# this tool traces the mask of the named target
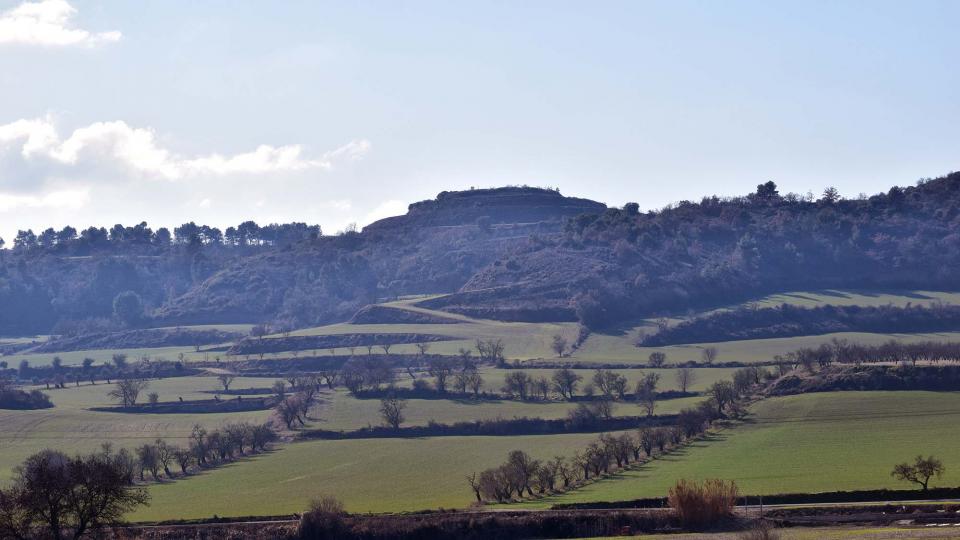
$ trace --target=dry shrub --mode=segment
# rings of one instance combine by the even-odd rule
[[[682,479],[669,491],[668,498],[669,503],[676,513],[682,525],[689,529],[698,529],[708,527],[715,524],[722,519],[731,516],[736,503],[737,495],[737,488],[735,482],[716,479],[708,479],[701,483]]]
[[[324,496],[311,502],[310,509],[301,516],[298,534],[301,539],[339,538],[347,535],[347,529],[344,519],[346,515],[342,502],[333,496]]]
[[[781,537],[779,532],[771,523],[764,521],[756,521],[749,530],[743,532],[738,536],[738,540],[780,540]]]

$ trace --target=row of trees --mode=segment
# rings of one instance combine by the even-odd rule
[[[114,248],[130,246],[146,246],[165,247],[178,244],[184,245],[199,244],[230,246],[280,246],[321,236],[322,231],[319,225],[308,225],[304,223],[271,224],[262,226],[252,221],[247,221],[235,226],[231,226],[222,231],[218,228],[189,222],[174,228],[172,233],[166,226],[153,230],[144,221],[134,226],[115,225],[109,229],[101,227],[90,227],[81,231],[69,225],[59,230],[48,228],[37,234],[31,229],[18,231],[11,245],[15,251],[26,251],[39,249],[78,252],[85,252],[92,249]],[[6,243],[0,242],[0,249]]]
[[[671,426],[639,428],[636,433],[603,434],[569,459],[559,456],[547,461],[536,460],[521,450],[511,451],[505,464],[468,476],[467,480],[479,504],[486,501],[504,502],[517,498],[561,490],[626,467],[643,459],[650,460],[702,435],[713,421],[732,415],[740,417],[743,413],[742,402],[765,378],[762,368],[744,368],[734,373],[733,381],[719,381],[710,386],[707,393],[709,397],[696,407],[683,410],[678,414],[676,424]],[[588,403],[580,403],[570,416],[591,415],[609,416],[612,410],[603,408],[611,404],[613,399],[603,399]]]
[[[909,343],[891,340],[879,345],[869,345],[849,342],[843,339],[832,338],[829,342],[816,347],[807,347],[774,357],[777,363],[797,369],[801,367],[812,372],[815,367],[825,368],[835,362],[856,365],[875,363],[910,363],[915,365],[919,362],[936,363],[960,361],[960,342],[929,341]]]
[[[208,430],[198,424],[193,426],[187,447],[170,443],[162,439],[140,445],[131,454],[122,449],[118,454],[127,457],[125,462],[140,481],[145,481],[147,472],[157,482],[163,477],[173,478],[177,475],[170,469],[174,467],[179,468],[181,476],[187,476],[195,468],[207,468],[232,461],[241,456],[263,452],[277,437],[275,431],[267,424],[256,424],[248,422],[232,422],[214,430]]]

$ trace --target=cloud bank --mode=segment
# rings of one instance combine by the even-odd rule
[[[76,129],[66,138],[61,137],[52,119],[48,117],[36,119],[23,119],[0,126],[0,151],[16,151],[24,161],[31,163],[48,163],[61,166],[106,166],[169,180],[173,180],[206,175],[258,174],[303,171],[313,169],[330,169],[336,161],[361,159],[371,148],[368,140],[356,140],[336,149],[314,157],[305,156],[301,145],[296,144],[276,147],[264,144],[249,152],[231,155],[213,154],[196,157],[179,156],[158,144],[153,129],[132,127],[122,121],[98,122]]]
[[[95,33],[70,26],[70,21],[78,11],[64,0],[43,0],[38,2],[24,2],[16,7],[0,14],[0,44],[36,45],[41,46],[81,46],[90,47],[119,41],[123,35],[118,31],[112,31]]]

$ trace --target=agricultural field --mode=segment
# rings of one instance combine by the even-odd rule
[[[302,511],[312,498],[332,493],[342,500],[349,512],[395,512],[428,509],[466,507],[473,499],[464,475],[501,463],[510,450],[521,449],[540,459],[550,458],[556,455],[570,455],[596,437],[592,434],[566,434],[561,435],[492,437],[435,437],[402,439],[330,440],[298,442],[279,446],[275,451],[186,480],[150,486],[152,505],[137,512],[130,517],[135,520],[161,520],[175,517],[196,518],[212,516],[277,515]]]
[[[762,494],[884,488],[910,488],[889,476],[893,464],[911,459],[918,454],[933,454],[952,465],[935,485],[952,486],[960,483],[960,455],[960,393],[905,392],[836,392],[798,395],[764,400],[753,407],[751,416],[737,427],[713,433],[709,438],[675,454],[568,493],[522,504],[541,508],[558,503],[623,500],[664,495],[676,479],[733,478],[745,494]]]
[[[0,480],[9,477],[11,469],[32,453],[45,448],[53,448],[71,452],[86,452],[98,449],[102,443],[108,442],[118,447],[130,447],[152,441],[159,437],[184,444],[193,425],[198,423],[207,427],[216,427],[226,422],[244,420],[262,422],[269,417],[271,411],[262,411],[235,413],[173,414],[124,413],[91,411],[90,407],[102,407],[116,405],[106,396],[112,387],[101,380],[95,386],[85,382],[78,387],[69,385],[64,389],[46,391],[55,404],[55,408],[36,410],[0,410]],[[216,377],[180,377],[150,381],[148,392],[158,392],[161,401],[201,399],[211,399],[218,388]],[[231,388],[269,388],[275,379],[238,378]],[[141,401],[145,401],[147,396],[141,395]]]
[[[80,365],[86,357],[94,360],[96,364],[110,364],[113,354],[125,354],[131,362],[145,356],[155,360],[177,361],[182,353],[185,362],[196,361],[214,361],[223,352],[196,351],[195,347],[185,346],[173,347],[137,348],[123,349],[101,349],[45,353],[13,354],[1,357],[12,367],[17,367],[22,360],[27,360],[32,367],[40,367],[50,365],[55,357],[59,357],[65,366]]]
[[[572,492],[510,506],[539,508],[557,503],[617,500],[663,495],[676,478],[735,478],[745,493],[816,491],[899,486],[889,475],[891,465],[920,453],[940,455],[948,464],[959,462],[960,394],[921,392],[837,392],[768,399],[756,404],[746,422],[711,434],[708,439],[637,469],[624,472]],[[334,493],[353,512],[387,512],[463,507],[474,502],[464,475],[499,464],[510,450],[522,449],[539,458],[570,456],[596,437],[596,433],[497,437],[438,437],[284,442],[265,454],[246,458],[183,480],[149,485],[154,503],[130,517],[137,520],[276,514],[300,512],[312,497]],[[183,443],[195,422],[212,429],[229,421],[266,421],[271,412],[201,414],[124,414],[88,410],[112,404],[106,395],[110,387],[100,380],[97,384],[49,391],[56,408],[31,411],[0,411],[0,482],[29,454],[46,447],[80,452],[96,450],[103,442],[129,447],[162,438]],[[659,391],[678,390],[674,364],[699,359],[704,344],[639,349],[633,345],[643,325],[615,334],[592,334],[578,350],[560,360],[550,348],[554,334],[573,342],[579,329],[573,323],[508,323],[441,314],[462,321],[456,324],[339,324],[296,331],[290,335],[329,335],[349,333],[408,333],[450,335],[461,339],[431,343],[429,353],[457,354],[459,348],[473,348],[475,339],[503,339],[508,360],[632,364],[638,367],[614,370],[628,378],[630,390],[646,372],[660,374]],[[408,399],[404,426],[517,417],[564,418],[575,405],[565,402],[451,399]],[[960,340],[960,333],[898,335],[847,333],[840,334],[718,343],[718,362],[762,362],[799,347],[818,345],[834,336],[869,345],[887,341]],[[382,424],[379,399],[357,399],[340,388],[321,392],[309,426],[329,430],[352,430]],[[39,367],[57,355],[67,364],[79,364],[86,356],[107,364],[118,351],[133,360],[143,356],[191,361],[236,360],[219,351],[196,351],[192,346],[146,349],[84,351],[3,357],[13,367],[22,357]],[[788,300],[819,305],[832,299],[855,304],[920,302],[921,293],[876,295],[824,291],[771,296],[757,301],[774,305]],[[193,376],[150,381],[162,401],[211,398],[218,386],[215,376]],[[730,379],[736,368],[695,368],[691,392],[703,392],[714,382]],[[656,414],[672,414],[703,401],[703,395],[657,401]],[[498,393],[509,370],[482,366],[485,392]],[[276,379],[239,377],[232,388],[269,388]],[[667,353],[667,367],[655,370],[644,365],[653,350]],[[615,405],[615,416],[643,415],[640,405],[630,402]],[[385,303],[390,308],[438,314],[412,305],[414,298]],[[926,301],[956,302],[952,293],[922,293]],[[553,369],[523,366],[530,376],[550,378]],[[960,469],[949,466],[943,485],[960,483]],[[397,386],[409,387],[413,380],[404,372],[397,372]],[[595,370],[582,367],[580,388],[589,383]],[[414,345],[395,345],[390,353],[416,353]],[[216,326],[233,332],[250,325]]]
[[[949,463],[960,462],[960,436],[955,427],[960,418],[960,394],[919,392],[853,392],[793,396],[760,402],[748,421],[636,470],[625,472],[566,494],[508,506],[543,508],[557,503],[631,499],[663,495],[676,478],[734,478],[745,493],[812,492],[843,489],[905,487],[888,476],[893,463],[910,459],[919,452],[936,454]],[[569,435],[493,437],[440,437],[299,442],[279,447],[275,452],[186,481],[151,486],[155,505],[137,513],[136,518],[151,520],[177,515],[187,517],[246,515],[262,504],[260,513],[287,513],[297,511],[311,498],[332,492],[344,500],[348,510],[359,512],[387,512],[467,506],[472,498],[463,478],[466,474],[499,463],[509,450],[522,449],[539,458],[571,454],[593,439],[595,435]],[[960,469],[950,467],[938,485],[955,485],[960,477]]]
[[[502,400],[488,401],[424,399],[407,399],[404,413],[406,420],[403,426],[421,426],[433,421],[440,423],[453,423],[461,421],[508,419],[523,417],[551,419],[565,418],[576,405],[568,402],[554,401],[549,402]],[[382,424],[379,399],[355,399],[342,389],[321,395],[321,403],[313,414],[319,419],[315,426],[328,430],[351,430]],[[705,398],[697,396],[658,401],[655,414],[675,414],[684,408],[694,406]],[[638,403],[626,402],[614,405],[614,416],[643,416],[645,412]]]

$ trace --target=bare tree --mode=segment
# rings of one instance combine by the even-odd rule
[[[453,360],[443,357],[433,357],[428,363],[428,373],[435,378],[435,382],[436,390],[440,393],[445,393],[447,388],[447,380],[453,372]]]
[[[560,394],[565,399],[572,399],[576,392],[577,385],[583,378],[573,370],[568,368],[562,368],[553,372],[552,376],[553,386],[556,392]]]
[[[666,354],[660,351],[655,351],[650,354],[648,358],[648,364],[652,367],[658,368],[663,366],[666,362]]]
[[[398,398],[395,396],[392,395],[382,398],[379,411],[383,419],[384,423],[396,430],[400,428],[405,419],[403,411],[406,407],[406,401]]]
[[[125,378],[117,381],[113,390],[108,393],[108,397],[121,403],[123,407],[134,407],[141,392],[149,387],[149,383],[146,380],[137,378]]]
[[[228,392],[230,386],[235,379],[237,374],[230,372],[220,373],[217,378],[219,382],[222,386],[224,390],[224,392]]]
[[[903,481],[908,481],[920,485],[924,492],[928,489],[929,482],[933,477],[940,478],[945,473],[945,468],[941,460],[932,456],[925,458],[919,454],[912,465],[906,462],[895,465],[891,474],[895,479]]]
[[[701,355],[702,361],[707,364],[712,364],[716,359],[718,355],[718,348],[711,346],[710,347],[706,347],[702,350]]]
[[[552,350],[556,353],[558,357],[563,358],[565,352],[566,352],[568,344],[567,340],[562,335],[558,334],[553,336],[551,346]]]
[[[76,539],[83,537],[87,532],[118,523],[124,515],[139,506],[147,503],[149,496],[145,490],[131,487],[129,473],[120,452],[115,454],[106,449],[99,453],[71,458],[58,451],[44,450],[27,458],[24,463],[15,469],[13,481],[9,487],[0,491],[0,535],[4,538],[35,538],[39,536],[62,540],[65,536]],[[40,533],[40,529],[46,529],[46,534]]]
[[[717,381],[707,390],[717,408],[717,414],[722,417],[724,407],[736,399],[736,392],[731,382],[727,381]]]
[[[682,367],[676,371],[676,382],[681,391],[682,392],[686,393],[690,386],[694,384],[696,378],[694,370],[688,367]]]

